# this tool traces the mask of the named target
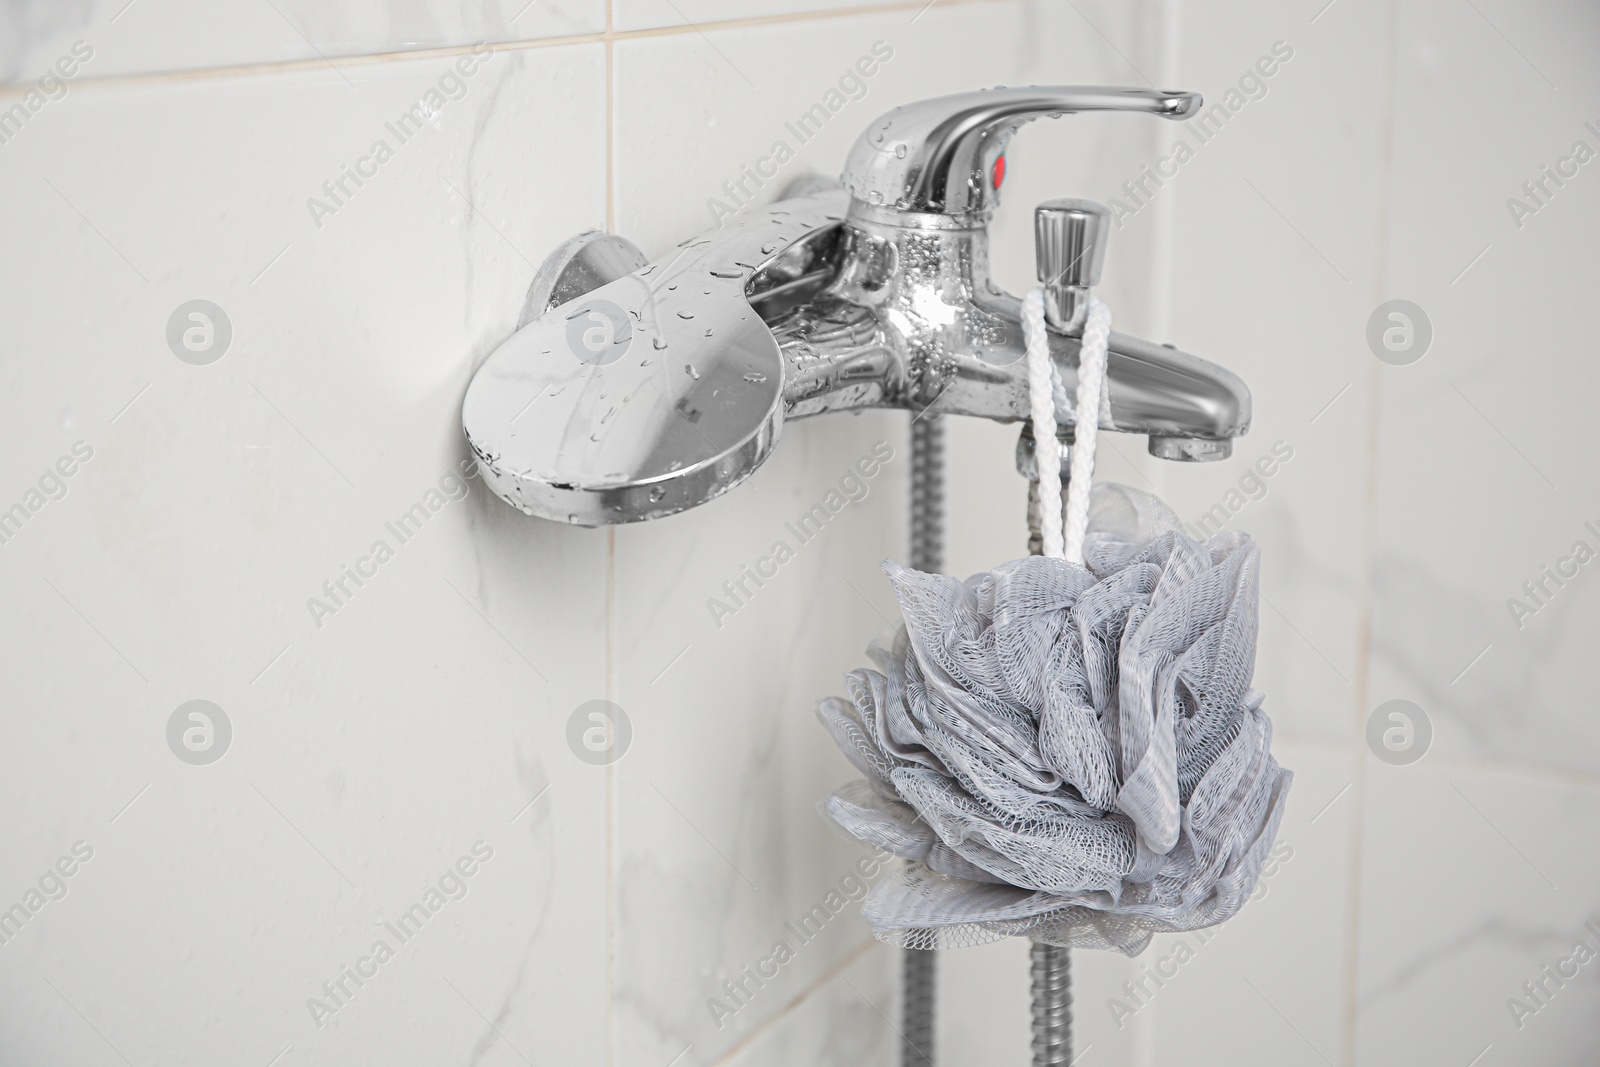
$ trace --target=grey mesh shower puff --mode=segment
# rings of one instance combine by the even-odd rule
[[[1022,934],[1050,944],[1142,951],[1154,932],[1189,930],[1225,921],[1246,901],[1276,834],[1291,778],[1269,755],[1271,727],[1252,679],[1257,627],[1257,548],[1245,534],[1229,531],[1196,543],[1159,499],[1126,486],[1095,485],[1083,567],[1039,556],[1016,560],[963,581],[884,564],[906,620],[891,646],[871,650],[881,672],[862,668],[847,676],[851,699],[824,699],[817,714],[865,780],[848,784],[820,805],[848,834],[913,862],[879,880],[862,911],[880,939],[912,948],[956,947]]]

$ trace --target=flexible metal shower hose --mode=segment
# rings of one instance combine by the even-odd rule
[[[1033,1067],[1066,1067],[1072,1063],[1070,949],[1033,941],[1030,948],[1032,1038],[1031,1042]],[[1041,504],[1038,480],[1029,482],[1028,506],[1029,552],[1034,555],[1042,554]]]
[[[924,412],[913,419],[911,430],[910,567],[926,572],[939,572],[943,565],[944,511],[944,425],[941,416]],[[937,953],[932,950],[904,949],[903,953],[902,984],[903,1005],[901,1067],[933,1067],[934,1057]]]
[[[939,572],[943,566],[944,516],[944,426],[942,415],[922,414],[915,418],[911,425],[912,447],[911,468],[910,565],[915,569],[927,572]]]
[[[944,526],[944,425],[939,415],[923,414],[912,421],[910,531],[912,568],[935,573],[943,568]],[[1068,1067],[1072,1059],[1070,949],[1033,942],[1031,948],[1032,1055],[1034,1067]],[[903,1001],[901,1067],[934,1067],[937,952],[907,949],[903,951],[902,984]],[[1038,482],[1030,482],[1028,514],[1031,554],[1041,552]]]
[[[1032,1050],[1034,1067],[1068,1067],[1072,1058],[1070,949],[1034,941],[1031,945],[1031,970]]]

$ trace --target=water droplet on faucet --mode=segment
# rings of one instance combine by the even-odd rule
[[[895,154],[897,158],[904,159],[907,154],[907,147],[904,143],[896,145]]]
[[[690,312],[680,310],[677,313],[678,317],[686,320],[690,320],[694,318],[694,315]]]
[[[657,350],[661,350],[668,347],[668,343],[664,337],[657,336],[652,339],[653,347]],[[647,359],[643,365],[647,365],[649,362]]]
[[[699,380],[700,376],[699,373],[692,364],[685,364],[685,371],[693,380]]]
[[[745,381],[753,384],[766,382],[766,375],[752,371],[742,376]]]

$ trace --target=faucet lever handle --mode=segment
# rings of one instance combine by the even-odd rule
[[[1110,221],[1109,209],[1099,203],[1084,199],[1061,198],[1043,202],[1035,208],[1035,246],[1037,277],[1044,289],[1046,319],[1052,329],[1071,334],[1081,333],[1087,312],[1089,289],[1100,282]]]
[[[853,195],[852,210],[871,214],[874,210],[932,213],[984,221],[995,205],[1004,170],[999,162],[1013,133],[1023,123],[1039,117],[1089,111],[1134,111],[1179,120],[1192,115],[1202,103],[1199,93],[1105,86],[1035,86],[962,93],[908,103],[881,116],[860,135],[848,155],[842,179]]]

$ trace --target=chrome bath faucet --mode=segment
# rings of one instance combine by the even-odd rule
[[[1019,125],[1035,118],[1087,111],[1131,111],[1180,120],[1200,107],[1198,94],[1109,87],[1046,86],[963,93],[904,105],[877,119],[853,144],[839,183],[803,178],[780,200],[651,262],[621,236],[580,234],[550,256],[534,281],[517,331],[487,358],[466,391],[463,426],[485,482],[505,501],[529,514],[591,527],[667,516],[708,501],[742,481],[770,454],[786,421],[837,411],[880,407],[1017,422],[1030,414],[1020,299],[997,288],[989,274],[988,228],[1004,179],[1006,146]],[[1112,332],[1101,429],[1147,435],[1151,455],[1184,462],[1225,458],[1250,423],[1250,391],[1231,371],[1171,347]],[[1036,265],[1045,290],[1051,355],[1072,398],[1087,293],[1099,281],[1108,221],[1105,209],[1087,200],[1052,200],[1035,211]]]

